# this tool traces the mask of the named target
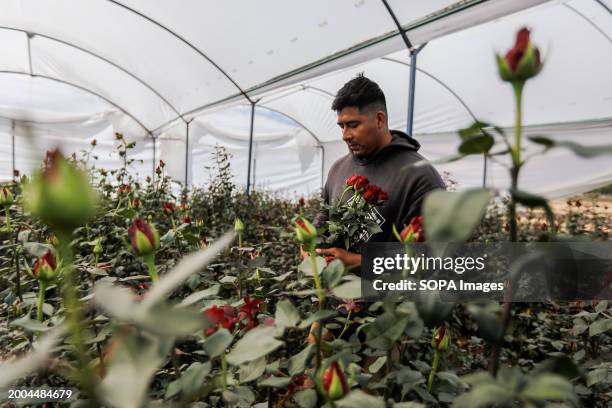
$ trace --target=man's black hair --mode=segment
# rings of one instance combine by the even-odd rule
[[[338,112],[347,107],[357,107],[360,111],[366,108],[376,108],[382,110],[387,114],[385,96],[378,84],[364,76],[360,74],[346,83],[337,93],[332,105],[332,110]]]

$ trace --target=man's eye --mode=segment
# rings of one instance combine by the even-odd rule
[[[350,122],[352,123],[348,123],[347,126],[350,128],[356,128],[358,125],[358,123]]]

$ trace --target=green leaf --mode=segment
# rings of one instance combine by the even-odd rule
[[[336,315],[337,313],[335,311],[329,310],[322,310],[314,313],[302,321],[298,327],[301,329],[308,328],[314,321],[323,320],[331,317]]]
[[[612,319],[608,318],[601,318],[590,324],[589,329],[589,337],[592,337],[605,332],[612,329]]]
[[[598,313],[604,312],[608,307],[608,301],[599,301],[597,305],[595,307],[595,311]]]
[[[169,341],[162,341],[159,337],[143,335],[134,333],[117,339],[118,346],[114,351],[107,366],[106,375],[99,386],[99,394],[106,404],[113,406],[132,407],[143,406],[149,384],[155,373],[163,363],[173,343]]]
[[[351,391],[343,398],[335,402],[336,406],[339,408],[385,408],[385,403],[382,397],[375,397],[357,389]]]
[[[387,356],[381,356],[376,360],[369,366],[368,371],[373,374],[377,373],[384,365],[387,360]]]
[[[178,305],[179,307],[183,307],[191,305],[205,299],[208,299],[217,295],[220,289],[220,285],[213,285],[211,287],[191,294],[182,300]]]
[[[34,242],[24,242],[24,248],[28,253],[37,258],[39,258],[43,256],[45,252],[50,251],[54,252],[54,248],[53,245]]]
[[[284,343],[274,338],[276,330],[274,327],[259,326],[246,333],[243,338],[238,341],[232,350],[227,356],[227,360],[230,364],[237,365],[260,358],[272,352],[283,345]]]
[[[262,387],[286,388],[289,383],[291,379],[291,377],[281,377],[271,376],[259,382],[258,385]]]
[[[213,334],[206,339],[203,344],[204,349],[211,359],[216,357],[222,354],[229,347],[233,340],[233,336],[228,330],[224,328],[220,328]]]
[[[602,367],[604,368],[600,368],[590,371],[586,376],[586,382],[588,387],[590,387],[599,383],[605,380],[607,377],[610,370],[606,367]]]
[[[546,213],[549,224],[550,225],[554,226],[554,214],[546,198],[519,190],[511,189],[510,192],[511,194],[517,202],[528,207],[535,208],[540,207],[544,209]]]
[[[612,154],[612,145],[585,146],[571,141],[556,141],[546,137],[540,136],[533,136],[528,138],[533,142],[545,146],[547,150],[554,147],[563,147],[571,150],[575,154],[581,157],[588,158]]]
[[[512,400],[513,396],[511,392],[499,385],[494,383],[483,383],[475,386],[468,392],[456,398],[453,404],[453,408],[475,408],[484,407],[492,405],[497,406],[502,406],[506,403]]]
[[[293,398],[300,408],[315,408],[317,400],[317,392],[313,389],[306,389],[295,393]]]
[[[364,327],[365,332],[367,337],[366,344],[376,349],[385,350],[390,350],[393,345],[400,337],[404,331],[407,325],[409,320],[408,316],[397,316],[396,314],[389,312],[385,312],[374,320],[372,323]]]
[[[288,300],[283,300],[279,302],[278,301],[275,316],[275,320],[276,324],[280,327],[295,327],[300,320],[300,316],[298,311],[292,303]]]
[[[521,394],[523,396],[536,401],[557,400],[576,400],[572,384],[560,376],[552,374],[543,374],[529,380],[526,387]]]
[[[355,279],[348,282],[342,284],[333,289],[332,293],[339,298],[344,299],[353,299],[362,297],[361,284],[361,279]]]
[[[553,373],[561,376],[570,381],[580,376],[581,375],[579,367],[576,364],[571,358],[565,355],[560,355],[549,359],[536,366],[532,371],[533,375],[544,373]]]
[[[427,407],[423,404],[416,402],[403,402],[399,403],[395,403],[393,406],[393,408],[423,408]]]
[[[487,205],[492,197],[492,192],[487,189],[472,189],[461,192],[432,191],[425,199],[423,207],[423,214],[425,226],[425,231],[428,241],[437,242],[461,242],[466,240],[471,236],[473,231],[479,224]]]
[[[22,328],[32,332],[44,332],[50,330],[51,328],[45,325],[41,321],[31,319],[27,314],[22,317],[14,320],[10,322],[10,326],[13,326]]]
[[[295,376],[304,372],[308,359],[312,354],[314,345],[311,344],[298,353],[292,356],[288,361],[288,371],[291,376]]]
[[[305,275],[310,276],[314,276],[313,274],[311,262],[309,257],[306,257],[300,264],[297,269],[305,274]],[[317,267],[319,274],[325,268],[327,264],[324,258],[319,256],[316,256],[316,261]]]
[[[185,395],[189,396],[190,395],[196,394],[205,383],[205,380],[211,369],[211,365],[210,362],[204,363],[196,362],[192,364],[182,373],[180,378],[168,384],[165,395],[166,399],[171,398],[181,392]]]
[[[335,287],[341,280],[344,273],[344,266],[340,260],[335,259],[323,269],[322,276],[325,283],[325,287],[331,289]]]
[[[244,383],[249,382],[255,380],[265,373],[266,365],[266,360],[265,356],[245,364],[241,365],[238,372],[239,378],[240,383]]]
[[[475,135],[463,140],[458,149],[460,153],[468,155],[473,154],[481,154],[486,153],[490,151],[494,144],[494,138],[489,135],[482,134],[480,135]]]

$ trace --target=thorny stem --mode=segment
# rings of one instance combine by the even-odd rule
[[[146,263],[149,274],[153,283],[156,283],[159,279],[154,260],[154,253],[150,253],[150,254],[144,256],[145,263]]]
[[[428,391],[431,392],[431,390],[440,361],[440,353],[438,350],[434,350],[434,358],[432,363],[432,367],[428,378]]]
[[[70,246],[70,242],[73,231],[58,231],[60,258],[63,264],[62,275],[64,305],[67,315],[67,319],[70,336],[71,341],[77,352],[79,371],[81,373],[80,380],[84,390],[95,400],[94,381],[94,376],[89,365],[89,359],[82,335],[84,330],[81,323],[83,319],[82,310],[76,289],[76,285],[74,277],[73,255]]]
[[[309,256],[318,299],[319,303],[319,311],[323,310],[325,298],[325,294],[322,287],[318,271],[318,267],[316,261],[316,255],[314,249],[310,251]],[[319,322],[318,332],[316,336],[317,343],[316,344],[316,367],[318,370],[321,366],[321,348],[322,342],[323,326],[322,322]]]
[[[37,320],[41,322],[43,321],[43,307],[45,299],[46,284],[47,283],[39,279],[39,289],[37,307]]]
[[[222,380],[222,387],[224,391],[227,389],[227,376],[228,372],[227,367],[227,361],[226,354],[225,352],[221,354],[221,360]]]
[[[514,193],[517,189],[520,169],[522,164],[521,159],[522,117],[522,94],[525,81],[516,81],[512,83],[515,95],[516,110],[515,115],[515,143],[512,152],[513,164],[510,172],[512,193],[510,198],[509,211],[510,237],[510,242],[516,242],[518,237],[518,232],[516,216],[516,201]],[[505,333],[510,323],[513,292],[513,288],[511,284],[507,290],[506,299],[502,306],[501,321],[501,338],[497,340],[493,346],[489,364],[489,371],[495,378],[499,367],[499,361]]]
[[[338,339],[341,339],[344,333],[345,333],[349,326],[351,314],[352,314],[352,310],[349,310],[347,315],[343,329],[340,334],[339,333]]]

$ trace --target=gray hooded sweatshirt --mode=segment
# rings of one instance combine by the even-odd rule
[[[414,217],[421,214],[421,206],[426,195],[433,190],[440,189],[445,189],[445,185],[437,171],[430,165],[421,166],[404,171],[400,171],[402,167],[425,159],[417,152],[421,145],[417,141],[400,131],[392,130],[392,141],[370,157],[364,158],[357,158],[350,152],[332,165],[323,191],[323,199],[326,204],[335,204],[345,187],[347,178],[353,175],[362,175],[367,177],[371,183],[378,185],[388,194],[389,199],[380,206],[376,207],[376,218],[383,232],[370,236],[368,242],[392,242],[396,240],[392,232],[392,227],[394,223],[399,231]],[[320,227],[328,220],[326,211],[322,211],[315,217],[315,226]],[[348,201],[347,193],[343,201]]]

